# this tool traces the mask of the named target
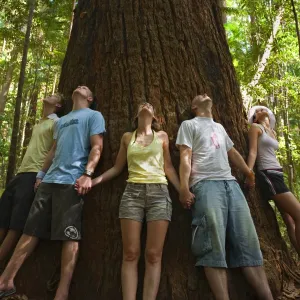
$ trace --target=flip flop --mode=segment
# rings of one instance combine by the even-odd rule
[[[6,291],[0,291],[0,299],[2,299],[2,298],[10,296],[16,293],[16,289],[15,287],[11,289]]]

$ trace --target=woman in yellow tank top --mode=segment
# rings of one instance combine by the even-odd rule
[[[133,132],[128,132],[123,135],[118,155],[114,166],[100,176],[93,180],[93,185],[95,185],[111,179],[119,175],[127,163],[129,176],[126,188],[123,194],[119,210],[119,216],[121,223],[122,238],[123,244],[122,279],[122,291],[124,300],[131,300],[136,299],[136,295],[138,280],[137,266],[140,255],[140,237],[144,216],[146,216],[147,226],[147,237],[145,253],[145,258],[146,264],[144,281],[143,300],[149,300],[156,299],[160,280],[162,255],[165,238],[172,212],[172,203],[168,192],[166,176],[179,192],[180,186],[178,176],[172,164],[169,149],[169,141],[167,133],[163,131],[155,131],[155,123],[157,124],[154,114],[154,110],[152,104],[146,103],[139,106],[136,121],[137,129]]]

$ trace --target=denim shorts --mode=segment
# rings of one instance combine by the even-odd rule
[[[127,183],[126,187],[121,200],[119,211],[119,218],[123,218],[135,220],[143,223],[144,216],[146,215],[146,221],[162,220],[166,220],[171,221],[172,209],[172,202],[169,195],[168,188],[166,184],[154,184],[132,183]]]
[[[204,180],[199,182],[192,187],[192,191],[195,195],[195,203],[192,208],[192,251],[196,258],[196,266],[201,266],[221,268],[232,268],[241,267],[260,266],[263,264],[263,260],[258,238],[256,231],[247,202],[238,184],[235,180]]]

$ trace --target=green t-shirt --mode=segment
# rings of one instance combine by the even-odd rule
[[[54,127],[55,122],[59,118],[54,114],[50,114],[46,120],[42,120],[34,126],[32,136],[18,172],[18,173],[29,172],[36,172],[40,171],[43,165],[45,158],[52,146],[54,141],[53,139]]]

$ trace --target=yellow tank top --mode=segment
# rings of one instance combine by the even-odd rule
[[[153,141],[149,145],[144,147],[136,142],[136,131],[133,132],[127,151],[127,158],[129,177],[127,182],[134,183],[150,183],[167,184],[167,181],[164,170],[163,142],[163,141],[159,139],[155,131],[153,131]]]

